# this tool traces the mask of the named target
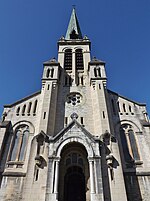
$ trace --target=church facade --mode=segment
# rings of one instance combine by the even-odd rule
[[[0,124],[0,201],[96,201],[150,201],[150,124],[146,110],[146,105],[136,102],[107,89],[107,79],[105,69],[105,62],[91,57],[91,43],[87,36],[83,37],[80,28],[75,9],[73,9],[67,31],[66,36],[61,38],[58,42],[58,60],[54,59],[44,62],[43,67],[42,85],[41,90],[10,105],[5,105],[4,110]]]

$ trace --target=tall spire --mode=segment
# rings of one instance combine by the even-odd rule
[[[75,8],[73,8],[69,23],[66,34],[65,38],[66,40],[73,39],[82,39],[82,35],[79,24],[76,13]]]

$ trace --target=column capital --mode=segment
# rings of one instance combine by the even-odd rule
[[[95,161],[94,160],[94,157],[88,157],[88,161],[91,162]]]
[[[60,159],[62,158],[54,156],[52,155],[53,156],[49,156],[48,159],[55,160],[53,161],[60,162]]]

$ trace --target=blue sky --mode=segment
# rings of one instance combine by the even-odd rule
[[[4,104],[10,104],[41,89],[41,79],[43,67],[41,63],[53,57],[57,57],[57,40],[63,35],[65,35],[72,8],[72,5],[76,4],[76,9],[82,33],[87,35],[90,39],[92,43],[92,55],[102,60],[106,61],[106,68],[108,79],[108,88],[120,94],[138,102],[147,103],[148,112],[150,113],[150,26],[150,0],[96,0],[92,1],[78,0],[53,0],[1,0],[0,3],[0,95],[0,113],[2,113]]]

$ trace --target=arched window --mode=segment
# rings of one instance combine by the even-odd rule
[[[94,68],[94,76],[97,77],[97,70],[98,69]]]
[[[78,70],[84,70],[83,60],[83,56],[82,49],[76,49],[75,54],[76,68]]]
[[[32,102],[29,102],[28,107],[28,111],[27,112],[29,116],[30,114],[32,104]]]
[[[71,49],[67,49],[65,50],[64,59],[64,66],[65,70],[72,70],[72,50]]]
[[[136,164],[136,161],[140,161],[140,157],[137,144],[135,136],[135,134],[131,125],[127,124],[123,124],[120,129],[120,133],[122,146],[124,154],[125,161],[128,163],[135,162]]]
[[[126,112],[126,107],[124,103],[123,104],[123,111]]]
[[[33,115],[36,115],[37,105],[37,100],[35,100],[33,111]]]
[[[54,68],[51,69],[51,74],[50,75],[52,79],[54,75]]]
[[[16,115],[19,116],[20,108],[19,106],[16,111]]]
[[[22,115],[24,116],[25,115],[26,105],[24,105],[22,109]]]
[[[11,152],[9,160],[12,161],[22,161],[24,160],[26,148],[29,135],[29,127],[27,125],[23,125],[19,127],[18,127],[15,132],[13,139],[11,150]]]
[[[50,74],[50,69],[47,69],[46,76],[48,79]]]
[[[132,112],[132,109],[130,105],[129,106],[129,112]]]
[[[70,166],[75,165],[83,166],[83,159],[81,155],[77,153],[74,152],[69,154],[68,155],[66,159],[66,166]]]
[[[98,74],[98,76],[101,77],[101,71],[100,67],[97,68]]]

